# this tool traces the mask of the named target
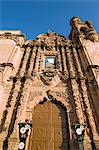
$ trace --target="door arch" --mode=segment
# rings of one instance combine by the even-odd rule
[[[69,134],[68,121],[67,116],[66,109],[64,108],[58,103],[50,101],[46,101],[38,104],[36,108],[34,109],[33,114],[33,120],[32,118],[33,127],[30,139],[29,150],[69,150]]]

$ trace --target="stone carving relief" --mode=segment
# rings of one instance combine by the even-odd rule
[[[57,73],[59,73],[57,71],[49,70],[45,70],[40,76],[41,79],[44,84],[48,86],[49,85],[53,84],[54,85],[58,84],[60,81],[59,77]]]
[[[88,39],[92,41],[92,42],[97,41],[98,41],[98,35],[93,27],[89,27],[83,26],[85,27],[81,27],[80,31],[84,33],[83,34],[87,37],[85,38]]]
[[[37,86],[42,87],[40,86],[45,87],[47,86],[56,87],[57,85],[64,86],[64,83],[66,83],[69,77],[69,75],[65,72],[61,72],[57,70],[52,68],[52,69],[47,68],[47,69],[44,70],[40,73],[35,73],[35,71],[31,77],[30,76],[33,86],[39,87]]]
[[[16,34],[6,33],[4,34],[0,34],[0,39],[9,39],[13,40],[18,44],[16,45],[22,46],[24,44],[25,40],[25,36],[22,34],[18,34],[20,35]]]
[[[32,111],[37,104],[41,101],[43,100],[44,96],[43,97],[44,93],[43,92],[38,90],[39,91],[36,91],[30,92],[27,105],[27,110],[31,110]]]
[[[88,29],[86,29],[86,37],[90,40],[94,42],[94,41],[98,41],[98,33],[97,35],[96,31],[93,26],[91,22],[87,20],[85,23],[88,27]]]
[[[32,111],[36,105],[40,102],[47,101],[45,100],[53,101],[57,101],[61,103],[62,103],[62,105],[66,107],[68,110],[69,111],[71,109],[70,102],[68,98],[68,94],[67,96],[65,91],[53,91],[49,90],[47,91],[36,91],[32,92],[31,90],[30,94],[27,106],[27,110],[28,110]]]
[[[96,79],[99,87],[99,65],[96,69]]]
[[[12,63],[0,63],[0,84],[3,80],[3,73],[5,69],[6,66],[7,68],[7,66],[11,68],[13,71],[14,67]]]
[[[48,32],[47,34],[41,34],[37,36],[37,41],[38,43],[42,43],[43,47],[45,47],[46,51],[50,51],[48,52],[53,51],[57,51],[55,50],[56,46],[57,46],[57,47],[61,45],[64,46],[62,45],[67,45],[68,39],[61,35],[58,35],[57,33],[50,31],[52,32]]]
[[[52,51],[53,47],[55,47],[55,40],[53,38],[49,37],[45,39],[45,44],[46,50],[50,51],[51,49]]]
[[[4,71],[4,68],[7,66],[11,67],[13,71],[14,67],[12,63],[0,63],[0,72]]]
[[[69,78],[69,74],[66,72],[62,72],[64,73],[60,73],[60,79],[65,83],[66,83],[68,78]]]
[[[79,35],[79,36],[84,38],[85,40],[85,38],[91,40],[93,42],[98,41],[98,35],[91,22],[92,21],[86,20],[84,24],[80,19],[80,17],[73,17],[70,22],[70,23],[73,28],[73,32],[75,32],[75,37],[78,33]],[[75,27],[79,30],[77,31],[76,29],[75,31]]]

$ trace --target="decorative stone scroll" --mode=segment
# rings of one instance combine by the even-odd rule
[[[0,65],[0,70],[2,70],[7,66],[11,67],[13,71],[14,67],[12,63],[3,63],[1,64]]]
[[[49,70],[45,70],[41,75],[42,76],[40,76],[42,81],[45,85],[49,85],[52,84],[53,80],[53,79],[56,75],[56,72],[54,71]]]

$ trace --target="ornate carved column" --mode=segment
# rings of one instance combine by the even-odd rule
[[[61,60],[62,62],[61,57],[59,47],[57,47],[58,55],[58,60],[59,66],[59,70],[62,71],[62,65]]]
[[[7,114],[7,118],[5,123],[7,126],[7,128],[10,122],[8,121],[11,121],[11,117],[12,119],[14,108],[16,112],[17,110],[18,109],[13,107],[17,107],[16,104],[18,102],[17,98],[19,98],[19,95],[21,91],[20,92],[21,84],[22,84],[21,81],[20,82],[22,76],[20,76],[20,74],[23,75],[25,72],[27,61],[29,57],[30,53],[30,47],[27,47],[25,55],[23,58],[23,62],[20,63],[22,63],[22,67],[20,69],[18,74],[15,78],[17,79],[14,79],[18,81],[16,82],[14,82],[10,93],[9,96],[8,101],[6,107],[8,109],[5,110]],[[9,112],[11,113],[8,113]]]
[[[75,114],[73,112],[72,103],[70,99],[69,90],[70,90],[67,82],[66,85],[66,90],[65,95],[66,99],[65,97],[67,103],[68,103],[67,107],[67,111],[68,125],[69,131],[69,135],[68,139],[69,139],[70,150],[73,150],[74,149],[73,140],[72,131],[73,121],[75,120]],[[74,120],[73,119],[74,117]]]
[[[71,77],[75,77],[75,74],[72,62],[70,51],[69,47],[66,47],[66,55],[68,63],[69,72]]]
[[[71,84],[73,95],[74,101],[76,106],[75,106],[77,114],[77,116],[79,120],[80,124],[84,124],[84,119],[81,103],[80,94],[77,82],[76,81],[75,76],[74,67],[72,63],[72,58],[71,57],[70,50],[67,46],[66,51],[68,64],[68,68],[70,73],[70,78]]]
[[[75,106],[77,114],[78,120],[79,118],[79,123],[82,124],[83,124],[85,123],[84,118],[84,117],[81,105],[80,95],[77,83],[75,79],[71,79],[71,83],[72,87],[73,95],[75,103],[76,106]]]
[[[66,57],[64,48],[63,45],[61,49],[62,51],[62,57],[63,61],[64,71],[68,74],[66,63]]]
[[[33,50],[30,60],[30,65],[28,70],[28,74],[30,77],[33,69],[33,68],[35,56],[37,47],[35,46],[34,45]]]
[[[96,127],[95,121],[92,110],[90,103],[90,101],[88,97],[88,93],[87,88],[85,82],[85,80],[81,80],[81,84],[80,82],[81,86],[81,89],[83,97],[83,102],[85,106],[86,114],[87,128],[86,127],[87,135],[87,140],[89,135],[90,144],[92,148],[93,143],[95,146],[97,150],[99,147],[99,137]],[[87,145],[86,138],[85,140],[85,144]]]
[[[7,141],[4,141],[6,137],[8,141],[9,124],[10,126],[11,122],[12,122],[15,120],[11,121],[13,120],[11,119],[13,114],[14,107],[16,102],[16,98],[20,89],[20,83],[21,85],[20,80],[19,80],[14,84],[13,85],[10,92],[6,106],[5,110],[3,111],[3,115],[1,125],[1,131],[2,131],[4,132],[1,133],[2,137],[2,139],[0,139],[2,143],[2,147],[3,147],[3,141],[5,144],[4,145],[7,145]],[[6,128],[6,130],[7,131],[3,131],[3,129],[5,130]],[[17,142],[16,139],[15,141]],[[11,129],[12,131],[12,128]]]
[[[38,71],[39,62],[40,58],[40,53],[41,47],[38,47],[38,53],[37,54],[35,67],[35,71]]]
[[[41,61],[40,66],[40,70],[41,72],[44,68],[44,55],[45,54],[41,53]]]
[[[22,66],[20,70],[20,73],[18,73],[22,76],[23,76],[25,72],[26,66],[30,53],[31,48],[30,47],[26,47],[26,52],[24,57]]]
[[[80,81],[82,94],[83,95],[83,99],[85,104],[86,110],[87,112],[85,113],[87,113],[90,124],[91,128],[93,132],[93,135],[97,134],[96,133],[96,128],[95,121],[93,115],[92,110],[88,96],[87,89],[85,82],[85,80],[82,80]]]
[[[73,56],[74,54],[75,63],[77,70],[81,78],[82,76],[83,78],[83,73],[81,69],[81,68],[78,57],[77,52],[75,48],[72,48]]]
[[[36,58],[36,62],[35,66],[34,71],[38,71],[39,61],[40,57],[40,53],[41,47],[38,47],[38,50]]]
[[[7,129],[10,123],[13,111],[15,105],[17,98],[16,100],[19,90],[20,92],[20,88],[21,84],[20,79],[18,79],[14,86],[11,92],[13,93],[10,93],[8,100],[8,102],[6,106],[7,110],[7,117],[5,123],[5,127],[6,125]]]
[[[19,122],[20,121],[26,121],[24,120],[29,118],[26,118],[26,108],[29,98],[28,100],[29,97],[31,86],[32,83],[30,78],[26,78],[26,80],[24,84],[23,91],[21,94],[20,102],[20,106],[18,108],[17,115],[16,119],[17,118],[15,122],[14,129],[15,131],[17,126]]]

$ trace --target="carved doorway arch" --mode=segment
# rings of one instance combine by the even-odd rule
[[[29,150],[69,150],[69,134],[68,121],[67,116],[66,109],[64,108],[58,103],[51,101],[46,101],[38,104],[36,108],[34,109],[33,114],[33,127],[30,139]]]

